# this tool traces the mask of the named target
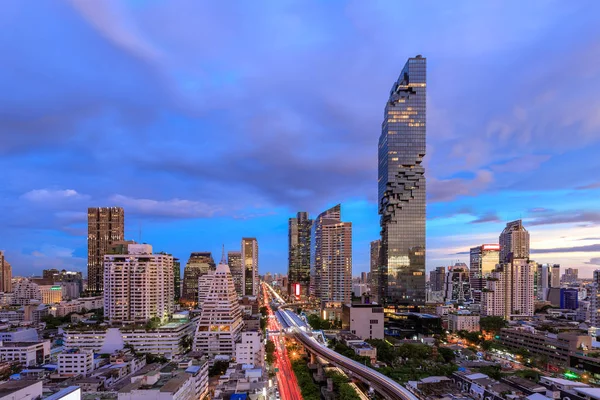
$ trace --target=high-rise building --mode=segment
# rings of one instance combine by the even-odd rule
[[[229,251],[227,254],[227,263],[230,269],[234,283],[235,289],[238,296],[243,296],[243,275],[242,260],[242,256],[240,251]]]
[[[69,300],[79,298],[81,293],[83,290],[83,275],[81,272],[73,271],[68,271],[64,269],[60,271],[56,269],[47,269],[42,272],[43,279],[47,279],[53,283],[58,283],[62,288],[63,292],[62,294],[63,300]]]
[[[341,222],[341,205],[339,204],[320,214],[315,220],[313,224],[311,251],[311,267],[314,271],[315,283],[315,295],[321,302],[338,302],[347,303],[351,301],[352,291],[352,222]]]
[[[175,302],[179,302],[181,295],[181,264],[179,260],[180,259],[174,258],[173,261],[173,269],[174,291],[174,298]]]
[[[510,262],[510,258],[521,259],[528,259],[530,254],[530,239],[529,232],[524,227],[521,220],[517,220],[508,223],[500,235],[499,239],[500,251],[500,262]]]
[[[500,316],[506,319],[530,317],[534,315],[534,271],[536,268],[536,263],[525,259],[514,259],[508,263],[501,263],[486,279],[486,288],[482,291],[481,312],[483,316]]]
[[[431,291],[443,291],[445,287],[446,269],[445,267],[437,267],[436,269],[430,272],[430,287]]]
[[[547,300],[548,293],[550,288],[560,288],[560,264],[537,264],[536,285],[536,297],[538,300],[545,301]]]
[[[597,330],[600,328],[600,269],[593,272],[593,278],[592,283],[590,286],[590,297],[589,295],[590,303],[589,307],[590,323],[591,327]]]
[[[426,59],[419,55],[409,59],[391,89],[389,98],[386,104],[378,150],[378,192],[381,233],[381,250],[379,299],[386,303],[409,306],[425,304],[425,299],[426,193],[425,172],[423,161],[426,151]]]
[[[222,260],[210,280],[210,287],[203,301],[202,310],[194,340],[194,350],[202,352],[212,358],[217,355],[223,355],[233,357],[235,353],[235,343],[240,339],[243,323],[241,311],[230,270],[228,265]]]
[[[296,218],[289,218],[288,243],[289,254],[288,259],[288,296],[306,297],[309,295],[310,277],[310,252],[312,220],[308,216],[308,212],[298,212]]]
[[[174,299],[173,256],[165,253],[157,254],[152,254],[152,246],[147,244],[128,244],[127,251],[122,254],[108,254],[104,256],[104,310],[106,318],[110,323],[133,324],[145,323],[156,317],[165,322],[174,312]]]
[[[380,277],[379,264],[381,259],[380,255],[381,247],[381,240],[370,241],[370,292],[372,296],[374,301],[379,301],[378,295],[380,291],[379,288],[379,275]]]
[[[462,304],[471,299],[471,290],[469,282],[469,270],[465,264],[456,263],[457,264],[448,268],[444,282],[444,302],[447,303]]]
[[[551,267],[551,287],[555,288],[559,288],[560,286],[560,264],[553,264]]]
[[[481,300],[481,292],[486,286],[486,278],[490,273],[494,271],[499,263],[499,256],[500,246],[497,244],[483,244],[483,245],[471,248],[470,251],[470,283],[474,301],[479,303]]]
[[[5,293],[12,292],[12,267],[5,258],[4,252],[0,250],[0,291]]]
[[[211,252],[192,252],[184,270],[183,287],[181,301],[187,305],[196,305],[198,297],[198,278],[203,275],[207,274],[211,270],[215,270],[215,264]]]
[[[562,283],[566,284],[570,284],[577,283],[578,281],[578,269],[571,268],[567,268],[562,276],[561,281]]]
[[[258,243],[256,238],[242,238],[241,246],[242,250],[242,260],[243,282],[243,295],[256,296],[258,295],[259,284],[258,271]]]
[[[103,290],[104,273],[103,267],[104,263],[104,257],[109,251],[115,242],[124,241],[124,210],[120,207],[99,207],[97,208],[88,208],[88,260],[87,264],[88,272],[88,290],[94,292],[100,292]]]

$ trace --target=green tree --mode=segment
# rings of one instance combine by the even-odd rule
[[[438,347],[438,352],[442,358],[445,363],[450,363],[454,361],[455,359],[455,354],[453,350],[445,347],[440,347],[439,349]]]
[[[218,360],[220,361],[215,361],[213,365],[209,370],[209,375],[210,377],[219,376],[223,375],[226,372],[230,362]]]
[[[497,316],[489,316],[485,317],[480,317],[480,326],[481,330],[496,333],[500,331],[500,329],[504,328],[508,326],[507,322],[504,318]]]
[[[268,308],[266,306],[262,306],[261,308],[260,306],[259,312],[265,317],[267,316],[268,312]]]
[[[266,345],[265,346],[266,359],[267,363],[272,364],[274,360],[274,356],[275,346],[274,342],[270,340],[268,340]]]

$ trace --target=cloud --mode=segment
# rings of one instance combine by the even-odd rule
[[[138,199],[117,194],[110,197],[110,201],[115,204],[124,207],[129,214],[129,212],[140,215],[159,217],[182,218],[210,218],[222,210],[219,207],[213,206],[197,201],[178,199],[177,198],[163,201],[150,199]]]
[[[531,253],[535,254],[556,253],[562,253],[585,252],[600,252],[600,244],[594,244],[592,245],[581,246],[565,247],[560,248],[538,249],[531,249]]]
[[[575,240],[582,241],[600,241],[600,237],[589,237],[585,238],[577,239]]]
[[[535,208],[530,208],[528,211],[531,213],[543,213],[553,211],[552,209],[541,207],[533,207]]]
[[[88,195],[80,194],[76,190],[70,189],[63,190],[43,189],[35,189],[23,194],[21,197],[26,200],[34,202],[52,202],[59,201],[82,200],[88,199],[90,197]]]
[[[531,226],[549,225],[571,223],[587,223],[583,226],[595,225],[600,224],[600,212],[592,211],[564,211],[566,212],[555,213],[533,218],[528,220],[527,224]]]
[[[594,257],[596,258],[592,258],[585,264],[600,265],[600,257]]]
[[[583,190],[596,189],[600,188],[600,182],[596,182],[598,183],[594,183],[586,185],[576,187],[577,190]]]
[[[473,179],[460,178],[446,179],[442,179],[430,178],[429,182],[428,196],[428,200],[433,202],[450,201],[462,196],[473,196],[477,194],[488,187],[494,180],[492,171],[482,170],[477,172]]]
[[[489,212],[481,216],[470,222],[471,224],[475,224],[491,222],[499,222],[501,221],[496,212]]]
[[[494,172],[521,173],[534,170],[539,168],[544,162],[548,161],[552,157],[549,155],[522,155],[500,164],[495,164],[490,167]]]

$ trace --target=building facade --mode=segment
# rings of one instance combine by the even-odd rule
[[[517,220],[508,223],[500,235],[499,239],[500,251],[500,262],[510,262],[510,258],[521,259],[529,259],[530,251],[530,239],[529,232],[524,227],[521,220]]]
[[[176,303],[180,301],[181,295],[181,264],[178,258],[173,258],[173,269],[174,295],[174,299]]]
[[[444,282],[444,302],[449,303],[462,304],[471,300],[471,289],[469,281],[469,271],[465,264],[456,264],[456,265],[449,267]]]
[[[381,249],[381,240],[370,241],[370,269],[369,278],[370,292],[372,296],[375,301],[379,301],[378,296],[379,292],[379,280],[380,272],[379,263],[381,259],[380,253]]]
[[[223,259],[217,267],[213,277],[210,282],[210,288],[202,306],[202,310],[194,340],[194,350],[199,351],[212,358],[217,355],[223,355],[231,357],[235,357],[235,345],[240,339],[243,323],[241,312],[232,277],[228,266]]]
[[[341,205],[338,204],[320,214],[315,220],[313,224],[311,251],[311,268],[314,279],[315,296],[322,302],[337,302],[346,303],[350,302],[352,295],[352,223],[341,221]]]
[[[4,251],[0,250],[0,291],[6,293],[12,292],[12,268],[9,262],[5,259]]]
[[[593,272],[593,278],[592,283],[590,286],[590,292],[589,301],[590,299],[589,312],[590,324],[592,328],[600,328],[600,269]]]
[[[124,241],[124,212],[123,208],[117,207],[100,207],[98,208],[88,208],[88,291],[99,292],[103,291],[104,273],[104,255],[108,253],[115,242]]]
[[[561,279],[561,283],[568,284],[573,284],[578,282],[578,269],[572,268],[566,268],[564,274],[563,274]]]
[[[104,262],[104,309],[106,319],[111,323],[130,324],[143,324],[155,317],[165,322],[174,312],[174,302],[173,257],[168,254],[152,254],[152,246],[145,244],[129,244],[125,254],[115,254],[105,255]]]
[[[472,332],[480,331],[480,316],[478,315],[467,313],[448,313],[448,330],[451,332],[456,332],[464,330]]]
[[[347,330],[364,340],[369,339],[384,339],[384,311],[382,306],[374,304],[345,304],[342,308],[342,329]]]
[[[482,291],[481,312],[483,316],[500,316],[506,319],[521,319],[525,317],[532,317],[534,314],[534,272],[536,268],[536,263],[525,259],[514,259],[509,263],[502,263],[486,280],[486,289]]]
[[[238,296],[243,296],[243,277],[242,260],[242,256],[240,251],[229,251],[227,254],[227,262],[230,268],[230,272],[231,272],[234,283],[235,289]]]
[[[241,242],[242,254],[243,288],[243,295],[248,296],[257,296],[259,287],[258,268],[259,259],[258,252],[258,243],[256,238],[243,238]]]
[[[308,216],[308,212],[298,212],[296,218],[289,218],[288,237],[288,247],[289,251],[288,258],[288,295],[307,298],[309,294],[310,278],[310,253],[312,220]]]
[[[423,160],[426,153],[426,59],[419,55],[408,60],[392,88],[386,105],[378,149],[378,192],[381,233],[380,291],[379,295],[380,301],[411,306],[425,304],[425,264],[426,186]]]
[[[198,297],[198,278],[206,274],[210,271],[215,269],[215,264],[211,252],[192,252],[184,270],[183,286],[181,300],[184,304],[192,306],[196,304]]]
[[[445,287],[446,269],[445,267],[438,267],[431,271],[430,272],[430,290],[436,292],[443,291]]]
[[[80,351],[76,349],[73,349],[62,352],[57,355],[58,371],[60,375],[70,375],[74,376],[78,375],[87,376],[94,370],[94,354],[90,351]]]
[[[249,332],[242,332],[240,340],[236,345],[235,352],[236,363],[241,364],[252,365],[255,367],[262,367],[264,363],[265,354],[264,350],[262,333],[259,331],[251,331]]]
[[[491,272],[495,270],[499,262],[500,245],[496,244],[483,244],[483,245],[471,248],[470,251],[470,283],[474,301],[479,302],[481,301],[481,291],[485,288],[486,278]]]

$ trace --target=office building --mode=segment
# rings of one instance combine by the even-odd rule
[[[12,268],[9,262],[5,259],[4,251],[0,250],[0,291],[6,293],[12,292]]]
[[[83,290],[83,276],[81,272],[72,271],[68,271],[64,269],[60,271],[56,269],[47,269],[43,271],[43,279],[47,280],[62,287],[63,299],[68,299],[70,300],[79,298],[81,293]]]
[[[577,289],[573,288],[549,288],[547,296],[547,301],[549,301],[552,306],[557,307],[562,310],[577,310],[579,306],[579,298],[578,300],[579,293]]]
[[[33,400],[42,398],[43,388],[43,380],[31,380],[27,379],[25,380],[11,380],[1,383],[0,384],[0,400]],[[77,400],[80,399],[80,392],[78,397],[72,397],[73,400]],[[53,400],[59,400],[57,399],[50,399]],[[46,398],[53,397],[50,396]]]
[[[215,269],[215,264],[211,252],[192,252],[184,270],[183,287],[182,291],[181,302],[189,306],[195,306],[198,298],[198,278],[206,274],[210,271]]]
[[[236,292],[239,297],[243,296],[243,277],[242,260],[242,256],[240,251],[229,251],[227,254],[227,262],[230,268]]]
[[[14,362],[22,366],[27,367],[41,365],[50,361],[50,341],[46,340],[47,341],[23,342],[8,342],[0,344],[0,361],[5,362]]]
[[[152,254],[152,245],[142,244],[128,244],[127,251],[122,254],[110,254],[104,256],[104,309],[105,317],[110,323],[129,324],[143,324],[154,318],[165,321],[174,313],[174,301],[173,258],[170,254]]]
[[[501,263],[496,270],[491,273],[486,279],[486,288],[482,291],[481,312],[483,316],[500,316],[506,319],[522,319],[526,317],[532,317],[534,313],[534,272],[537,266],[534,262],[523,259],[514,259],[509,263]]]
[[[42,297],[40,289],[38,285],[29,279],[24,278],[17,281],[14,286],[14,290],[11,302],[12,305],[21,305],[38,304],[42,302]]]
[[[95,292],[99,292],[103,291],[104,273],[103,269],[104,257],[110,250],[114,243],[124,240],[124,212],[123,208],[117,207],[100,207],[98,208],[88,208],[88,291]]]
[[[438,267],[430,272],[430,290],[436,292],[443,291],[445,287],[446,269],[445,267]]]
[[[560,286],[560,265],[558,264],[553,264],[551,267],[551,287],[555,288],[559,288]]]
[[[500,251],[500,262],[510,262],[511,257],[515,259],[529,259],[530,251],[530,239],[529,232],[524,227],[521,220],[517,220],[508,223],[500,235],[499,239]]]
[[[176,303],[180,301],[181,295],[181,264],[178,258],[173,258],[173,271],[174,293],[174,299]]]
[[[462,305],[466,302],[471,300],[471,288],[469,282],[469,271],[465,264],[456,264],[456,265],[449,267],[445,277],[444,288],[444,302],[458,304]]]
[[[236,344],[235,353],[236,363],[240,364],[251,365],[254,367],[258,368],[263,366],[265,355],[262,334],[260,330],[252,331],[242,332],[240,341]]]
[[[425,255],[426,195],[425,172],[423,161],[426,151],[426,59],[419,55],[408,60],[391,89],[389,98],[386,104],[381,134],[378,147],[378,193],[381,234],[380,292],[379,299],[386,303],[411,306],[425,304]]]
[[[259,257],[258,252],[258,243],[256,238],[243,238],[241,242],[242,253],[243,289],[242,291],[244,296],[257,296],[259,287],[258,268]]]
[[[578,269],[572,268],[566,268],[564,274],[562,275],[561,282],[565,284],[573,284],[578,282]]]
[[[341,221],[341,205],[338,204],[320,214],[315,220],[313,224],[311,251],[311,268],[314,272],[315,295],[322,302],[334,302],[349,303],[352,296],[352,223]]]
[[[494,271],[499,262],[499,258],[500,246],[497,244],[483,244],[483,245],[471,248],[470,251],[470,282],[474,301],[479,303],[481,300],[481,292],[485,287],[486,280],[484,279],[493,271]]]
[[[448,313],[448,330],[451,332],[465,331],[474,332],[480,331],[480,316],[475,314],[468,312],[459,311],[459,312]]]
[[[210,282],[210,288],[202,305],[202,310],[194,340],[194,350],[199,351],[212,358],[217,355],[235,357],[235,344],[240,340],[243,322],[237,295],[228,265],[222,260],[217,267],[213,277]]]
[[[375,304],[354,304],[344,304],[342,308],[342,329],[347,330],[364,340],[369,339],[384,339],[384,312],[382,306]]]
[[[370,292],[372,296],[375,301],[379,301],[378,297],[379,291],[379,278],[380,272],[379,265],[381,258],[380,254],[381,246],[381,240],[370,241],[370,278],[369,282],[370,286]]]
[[[288,260],[288,295],[298,297],[296,298],[304,297],[305,298],[309,296],[310,277],[310,253],[312,220],[308,216],[308,212],[298,212],[296,218],[289,218],[288,241],[288,247],[289,251]]]
[[[600,328],[600,269],[593,272],[593,278],[592,283],[590,286],[590,293],[589,298],[590,302],[589,309],[590,323],[591,327],[596,329]]]
[[[80,375],[86,377],[94,370],[94,354],[90,351],[81,351],[77,349],[71,349],[62,352],[57,355],[58,372],[62,375],[70,375],[75,376]]]

